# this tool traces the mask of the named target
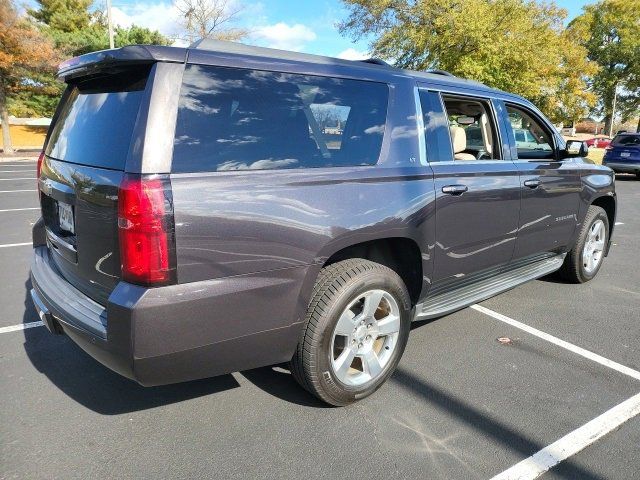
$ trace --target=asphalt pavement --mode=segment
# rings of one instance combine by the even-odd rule
[[[525,461],[525,477],[550,458],[562,461],[540,477],[544,479],[640,479],[640,418],[634,398],[640,391],[640,181],[618,175],[617,184],[619,208],[613,248],[596,279],[584,285],[570,285],[547,279],[533,281],[480,304],[488,310],[469,308],[433,321],[414,324],[407,349],[395,375],[373,396],[347,408],[328,408],[298,387],[284,366],[262,368],[204,380],[163,387],[143,388],[104,368],[63,336],[52,336],[43,327],[23,328],[39,320],[29,298],[30,227],[39,216],[34,163],[13,160],[0,163],[0,478],[56,479],[119,478],[327,478],[490,479]],[[589,430],[594,424],[602,439]]]

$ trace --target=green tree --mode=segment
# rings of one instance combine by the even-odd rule
[[[605,131],[608,132],[613,120],[612,114],[615,92],[619,92],[616,110],[621,113],[622,122],[639,114],[640,105],[640,0],[604,0],[584,8],[584,13],[570,23],[569,28],[575,39],[587,49],[589,58],[601,67],[592,80],[592,87],[600,99],[598,113],[603,114],[605,119]],[[640,131],[640,120],[637,127]]]
[[[116,47],[139,44],[140,45],[169,45],[173,42],[156,30],[151,30],[147,28],[134,25],[127,28],[117,27],[115,31],[114,43]]]
[[[437,68],[446,70],[456,75],[482,82],[490,86],[519,94],[535,102],[555,121],[570,120],[583,116],[595,101],[593,94],[586,89],[585,77],[595,72],[595,66],[587,61],[585,48],[572,41],[563,24],[567,12],[551,4],[522,0],[343,0],[349,9],[350,15],[340,26],[341,32],[356,39],[371,38],[371,50],[374,55],[393,60],[396,66],[421,70]]]
[[[50,41],[24,19],[19,17],[13,4],[10,0],[0,0],[0,118],[2,122],[4,153],[13,153],[9,129],[8,116],[8,104],[21,96],[40,95],[48,95],[50,86],[47,82],[43,82],[41,76],[47,72],[51,72],[57,61],[57,55]]]
[[[92,19],[92,15],[89,10],[94,0],[36,0],[40,7],[36,9],[29,9],[28,12],[33,18],[47,25],[52,29],[62,32],[75,32],[89,27]]]

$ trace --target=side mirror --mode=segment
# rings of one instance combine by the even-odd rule
[[[566,143],[566,148],[564,152],[564,158],[579,157],[586,157],[588,153],[588,147],[586,143],[582,141],[576,140],[568,140]]]

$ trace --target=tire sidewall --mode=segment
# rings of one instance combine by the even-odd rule
[[[367,396],[376,391],[394,371],[401,357],[407,342],[410,328],[410,301],[406,288],[400,279],[380,272],[367,272],[345,286],[334,299],[333,303],[319,326],[322,332],[316,357],[320,382],[324,393],[330,396],[333,403],[337,405],[345,405]],[[401,321],[397,344],[392,357],[384,369],[383,373],[376,378],[364,384],[357,386],[352,386],[342,383],[335,375],[332,368],[330,356],[332,352],[331,347],[333,335],[339,317],[353,300],[365,292],[374,289],[381,289],[393,296],[399,306]]]
[[[609,237],[609,222],[607,216],[603,209],[597,209],[595,214],[588,217],[585,226],[578,244],[576,259],[579,274],[583,282],[593,279],[598,273],[604,261],[604,252],[607,248]],[[584,267],[582,259],[583,250],[590,230],[593,224],[596,220],[602,220],[605,226],[605,233],[604,250],[602,256],[598,265],[594,271],[590,273],[587,273]]]

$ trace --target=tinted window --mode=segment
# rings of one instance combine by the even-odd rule
[[[250,70],[192,65],[187,67],[183,78],[174,146],[173,172],[187,172],[371,165],[377,162],[380,153],[386,119],[388,88],[385,84],[352,80]]]
[[[618,135],[612,140],[612,145],[619,146],[634,146],[640,145],[640,135],[631,135],[627,134],[625,135]]]
[[[555,154],[552,145],[553,145],[550,134],[538,119],[524,110],[508,105],[507,106],[507,112],[509,121],[513,130],[515,140],[519,159],[546,159],[555,158]]]
[[[142,69],[129,69],[124,73],[95,77],[70,85],[68,95],[64,104],[60,106],[59,116],[52,128],[50,138],[46,147],[46,154],[51,157],[74,163],[120,170],[124,167],[138,113],[143,96],[149,68]]]

